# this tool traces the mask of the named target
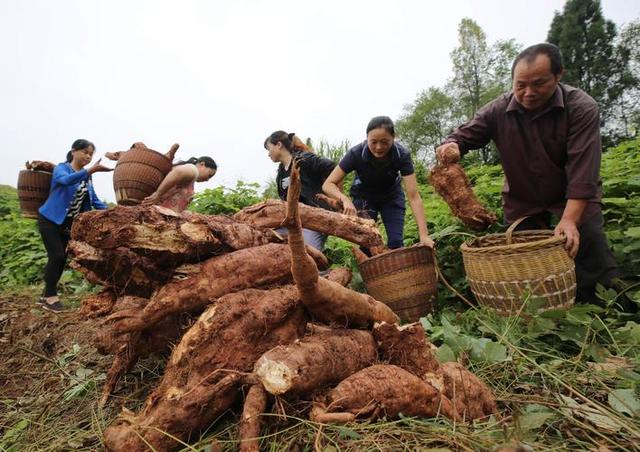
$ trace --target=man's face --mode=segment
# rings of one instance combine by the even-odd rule
[[[551,70],[551,65],[549,57],[543,54],[538,54],[533,61],[520,60],[514,68],[513,81],[513,91],[517,101],[528,111],[536,111],[543,107],[553,95],[561,78],[562,74],[554,75]]]

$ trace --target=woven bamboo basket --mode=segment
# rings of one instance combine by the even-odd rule
[[[146,197],[152,194],[158,187],[164,178],[172,168],[172,162],[164,155],[151,149],[141,148],[135,148],[123,153],[114,170],[113,181],[115,194],[117,203],[121,205],[133,205],[137,204]]]
[[[538,312],[555,309],[567,309],[574,304],[576,292],[575,264],[564,249],[565,237],[554,237],[552,230],[542,230],[512,232],[525,217],[513,223],[504,234],[491,234],[468,241],[461,246],[465,270],[471,290],[479,303],[492,308],[502,315],[514,315],[522,312],[524,295],[529,294],[534,298],[542,299],[543,304]]]
[[[433,310],[433,304],[437,290],[437,278],[432,250],[422,244],[410,247],[397,249],[373,257],[360,264],[359,268],[369,294],[377,300],[387,304],[400,318],[404,322],[414,322]]]
[[[47,199],[49,194],[52,176],[52,173],[48,172],[31,170],[21,170],[19,174],[17,186],[19,202],[22,216],[26,218],[38,218],[38,210]]]

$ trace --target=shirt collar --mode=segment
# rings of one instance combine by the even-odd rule
[[[552,97],[544,108],[539,112],[534,115],[534,118],[539,116],[547,112],[552,109],[556,108],[560,108],[564,109],[565,107],[562,90],[559,83]],[[507,112],[517,111],[523,113],[527,113],[527,112],[516,99],[512,91],[510,96],[510,100],[507,106],[506,111]]]
[[[369,149],[366,139],[363,143],[363,146],[361,156],[363,161],[367,162],[371,161],[375,158]],[[396,161],[400,159],[400,152],[397,145],[394,140],[394,142],[389,152],[390,152],[391,156],[391,160]]]

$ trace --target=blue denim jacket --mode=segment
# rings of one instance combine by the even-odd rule
[[[73,199],[79,185],[84,180],[88,180],[88,191],[89,195],[88,199],[83,205],[81,211],[86,211],[92,208],[103,210],[108,206],[100,200],[96,195],[92,183],[91,178],[86,169],[82,169],[76,172],[69,163],[60,163],[54,168],[51,184],[49,196],[43,205],[39,208],[39,213],[50,221],[59,225],[64,222],[68,209]]]

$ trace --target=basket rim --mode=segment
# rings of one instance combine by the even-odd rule
[[[21,172],[20,173],[24,172],[31,173],[38,173],[47,174],[52,176],[53,173],[48,171],[37,170],[29,169],[23,169],[19,171]]]
[[[149,152],[156,155],[160,157],[164,160],[170,165],[172,165],[172,163],[165,155],[158,151],[152,149],[146,148],[135,148],[126,151],[118,161],[116,164],[116,168],[120,163],[135,163],[135,161],[129,161],[132,160],[130,152],[134,151],[139,152]],[[129,158],[127,159],[127,155]]]
[[[421,243],[419,243],[407,247],[403,247],[386,251],[384,252],[368,258],[368,259],[358,265],[360,267],[365,266],[365,267],[373,263],[393,255],[401,254],[405,253],[409,251],[419,251],[426,248],[427,252],[430,248],[425,245]]]
[[[470,246],[474,241],[488,237],[506,237],[507,233],[500,233],[490,234],[480,237],[475,237],[464,242],[460,247],[461,252],[466,253],[487,253],[495,251],[517,251],[523,249],[530,249],[534,247],[538,247],[541,248],[550,245],[556,245],[566,242],[566,237],[558,237],[554,236],[552,231],[544,229],[538,230],[520,231],[512,233],[515,236],[520,236],[529,234],[535,231],[538,234],[542,232],[548,232],[551,236],[545,239],[533,240],[524,242],[501,245],[497,245],[482,247],[477,247]]]

